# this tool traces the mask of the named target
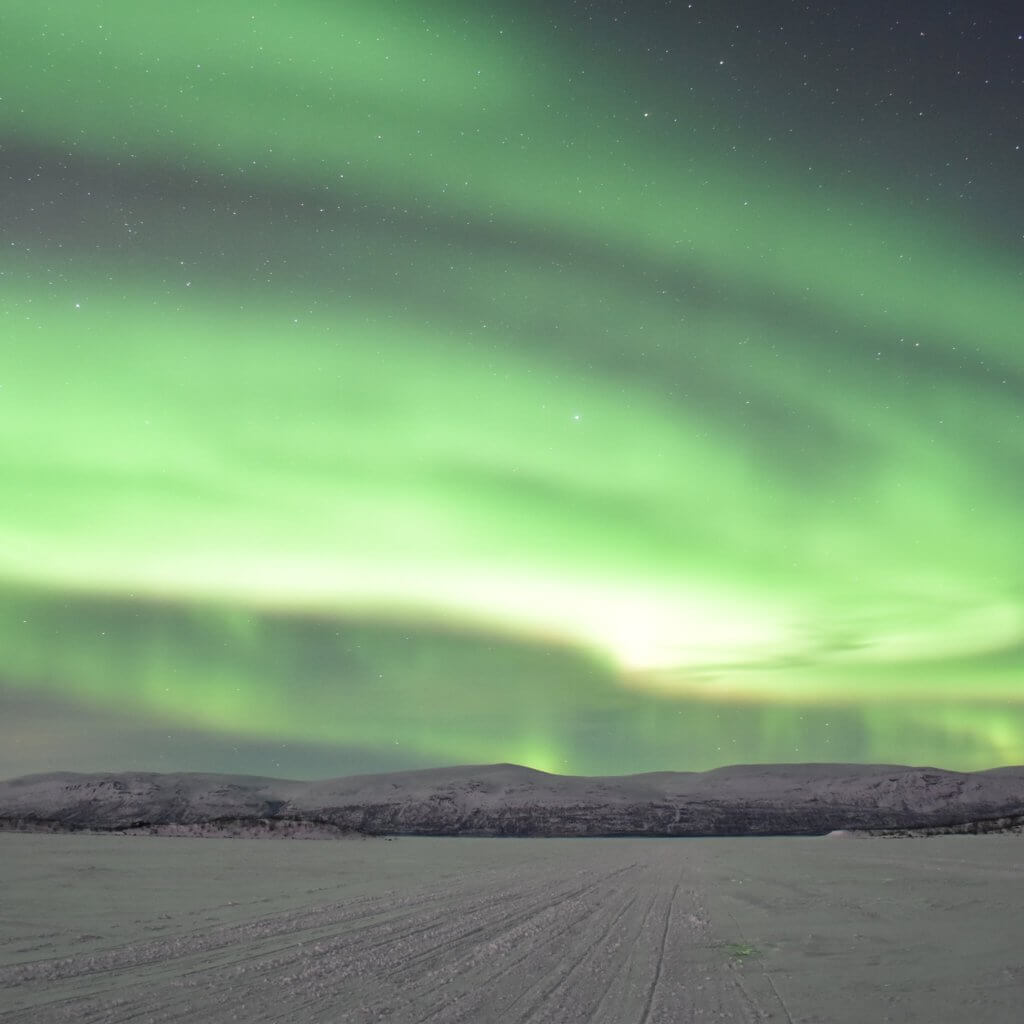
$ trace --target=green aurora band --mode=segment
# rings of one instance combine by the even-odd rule
[[[609,67],[517,19],[450,4],[435,18],[423,4],[221,3],[190,22],[177,9],[122,3],[15,3],[4,6],[0,32],[20,43],[0,67],[0,130],[16,174],[4,209],[10,242],[0,256],[0,480],[0,699],[10,702],[1,770],[131,766],[337,774],[336,768],[509,761],[555,771],[602,774],[756,761],[865,760],[976,768],[1024,760],[1024,558],[1016,541],[1024,498],[1024,287],[1008,251],[939,210],[917,211],[871,186],[871,169],[812,187],[784,154],[710,130],[696,99],[659,94],[623,56]],[[52,750],[57,726],[28,729],[31,701],[54,702],[53,717],[110,712],[110,731]],[[167,750],[118,750],[125,712],[168,737]],[[174,736],[208,734],[215,762],[183,763]],[[225,757],[235,739],[307,753]]]

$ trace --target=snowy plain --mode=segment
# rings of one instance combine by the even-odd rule
[[[1024,998],[1024,841],[1018,836],[952,836],[917,839],[854,838],[558,839],[419,838],[286,841],[2,833],[0,848],[0,1022],[18,1022],[356,1022],[675,1024],[709,1021],[861,1024],[865,1022],[1006,1024],[1019,1021]]]

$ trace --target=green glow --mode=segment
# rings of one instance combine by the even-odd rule
[[[506,761],[588,772],[704,767],[736,760],[900,760],[973,767],[1024,759],[1024,592],[1017,538],[1024,491],[1022,295],[1018,270],[985,238],[868,193],[869,174],[809,197],[794,162],[767,150],[731,157],[711,134],[677,128],[699,118],[697,102],[672,96],[669,110],[630,114],[613,82],[566,85],[567,46],[501,14],[412,4],[222,3],[199,19],[132,4],[8,4],[0,30],[20,43],[0,70],[0,129],[14,145],[92,167],[74,212],[37,225],[28,206],[0,260],[1,581],[7,588],[0,684],[113,708],[129,705],[190,728],[298,743],[404,747],[429,762]],[[298,623],[308,623],[330,699],[292,699],[308,681]],[[364,630],[367,655],[356,673],[328,637]],[[112,641],[66,620],[91,621],[90,601],[116,624]],[[364,687],[378,665],[394,689],[370,698]],[[832,709],[846,735],[821,725]]]

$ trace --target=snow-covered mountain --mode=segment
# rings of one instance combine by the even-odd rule
[[[207,833],[221,825],[291,834],[316,829],[320,834],[529,836],[706,835],[822,834],[837,829],[972,829],[1024,822],[1024,766],[965,773],[905,766],[849,764],[736,765],[703,772],[662,772],[616,777],[559,776],[507,763],[354,776],[309,782],[247,776],[188,773],[47,773],[0,782],[0,827],[117,830],[194,826]]]

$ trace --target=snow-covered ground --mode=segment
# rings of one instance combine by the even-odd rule
[[[522,839],[416,838],[302,842],[0,833],[0,1022],[359,1022],[687,1024],[693,1021],[864,1022],[1007,1024],[1018,1019],[1024,995],[1024,842],[1019,837],[682,839]]]

